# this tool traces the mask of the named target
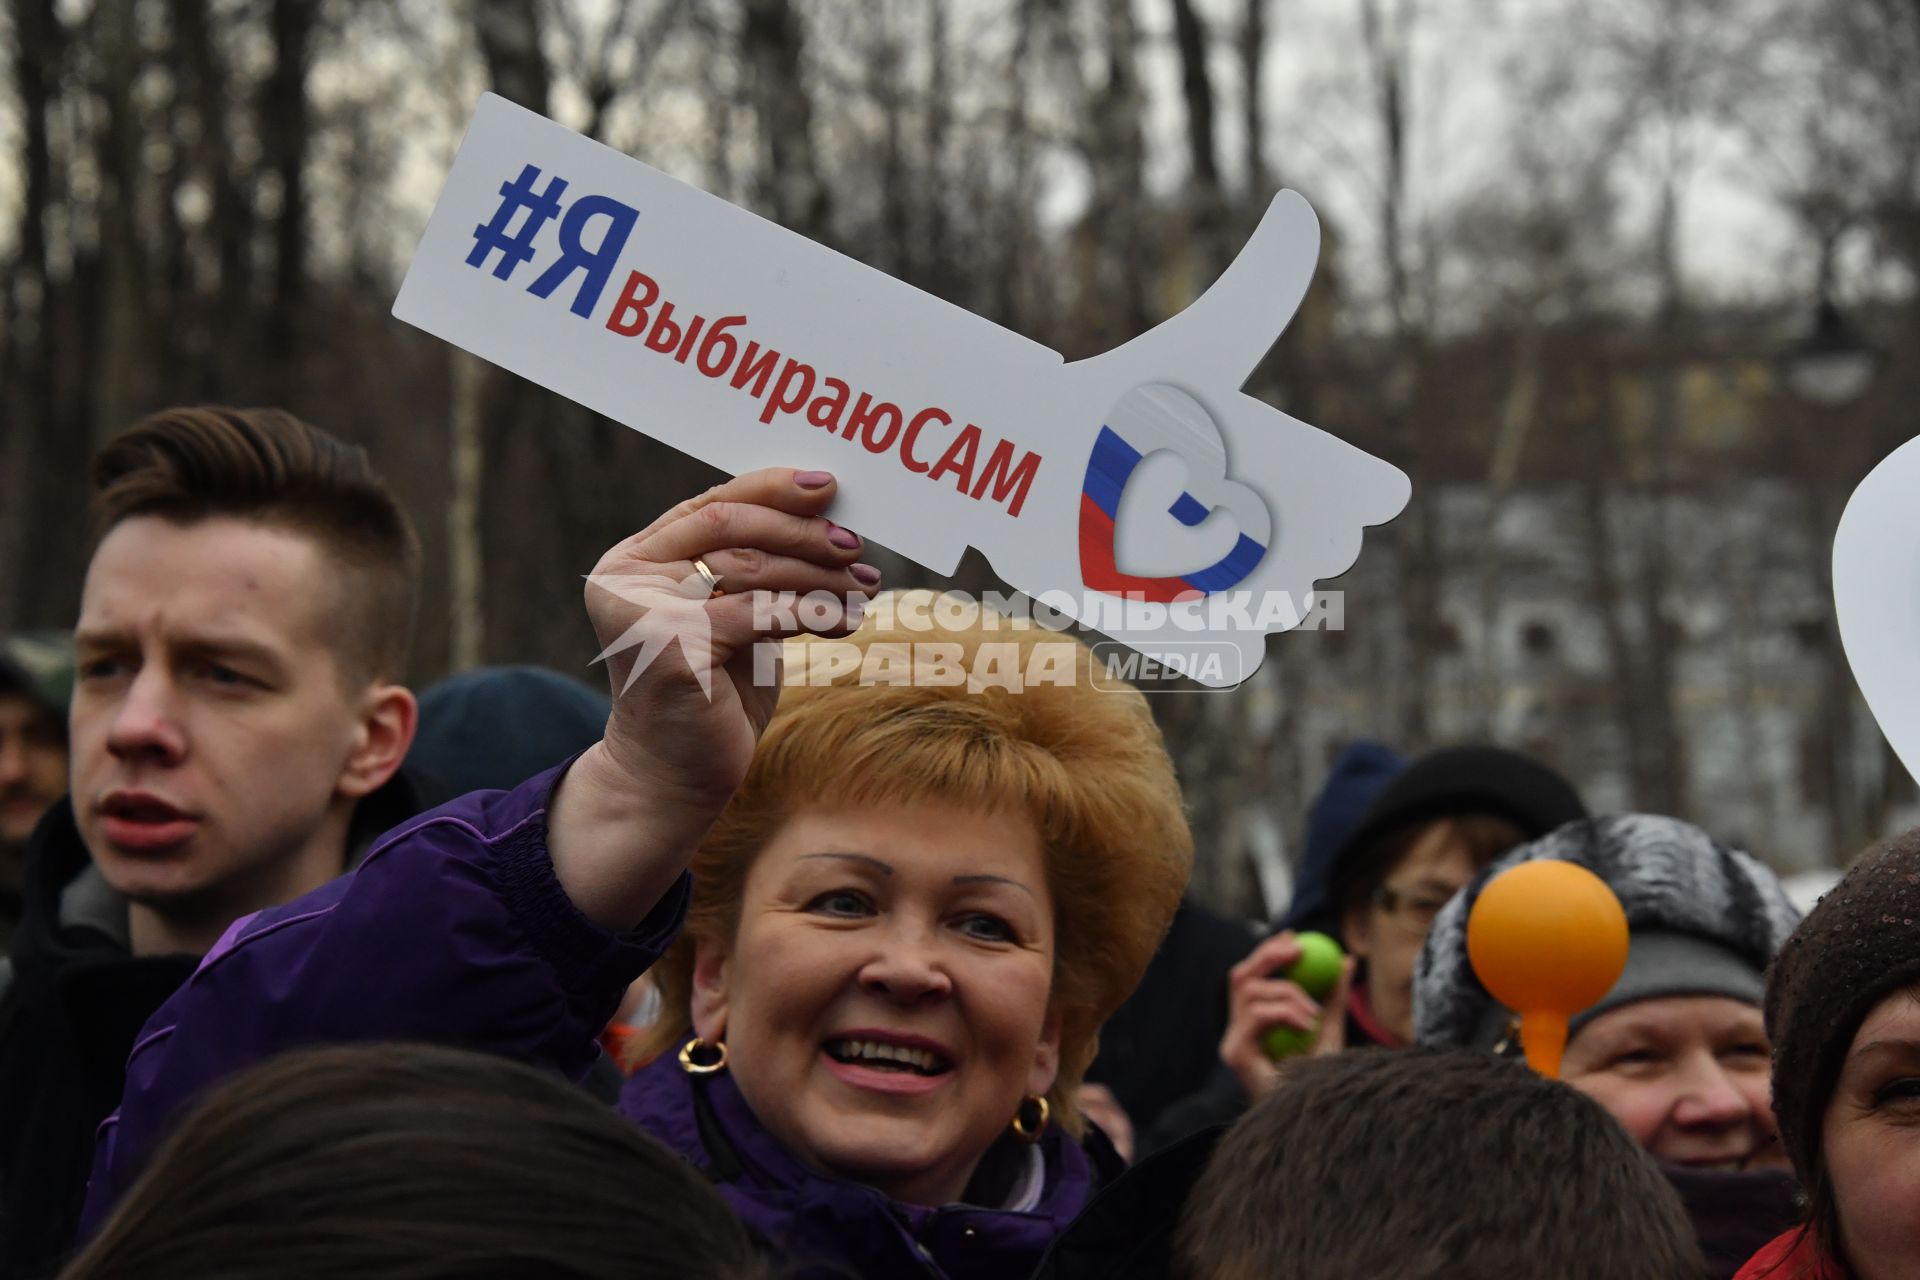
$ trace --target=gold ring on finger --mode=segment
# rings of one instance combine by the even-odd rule
[[[714,573],[701,559],[694,559],[692,563],[694,568],[710,588],[710,598],[716,598],[724,594],[720,586],[721,577]]]

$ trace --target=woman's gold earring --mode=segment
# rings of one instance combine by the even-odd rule
[[[1045,1096],[1028,1096],[1016,1111],[1012,1124],[1013,1132],[1026,1143],[1035,1143],[1040,1140],[1049,1119],[1050,1107]],[[1034,1118],[1029,1123],[1028,1114],[1031,1107],[1035,1112]]]
[[[711,1075],[721,1071],[727,1066],[728,1052],[726,1041],[720,1041],[709,1044],[696,1035],[680,1048],[678,1055],[678,1060],[684,1071],[691,1075]],[[696,1052],[710,1052],[713,1056],[707,1061],[696,1060]]]

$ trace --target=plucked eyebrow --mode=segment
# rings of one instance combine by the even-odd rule
[[[1860,1057],[1875,1054],[1896,1054],[1920,1057],[1920,1039],[1898,1038],[1881,1038],[1863,1045],[1853,1051],[1853,1056]]]
[[[828,851],[801,855],[801,859],[831,859],[851,861],[864,865],[886,876],[892,876],[895,872],[893,866],[880,859],[865,854],[843,851]],[[1031,897],[1035,896],[1030,888],[1016,880],[1003,876],[988,874],[970,874],[953,877],[952,883],[959,885],[990,883],[1009,885],[1026,893]]]
[[[890,876],[894,875],[894,869],[890,864],[869,855],[851,852],[820,852],[801,855],[802,859],[837,859],[851,861],[866,865],[884,875]]]
[[[952,877],[955,885],[966,885],[982,883],[991,883],[1008,885],[1021,890],[1031,897],[1035,896],[1030,888],[1016,880],[1003,876],[988,874],[971,874]]]

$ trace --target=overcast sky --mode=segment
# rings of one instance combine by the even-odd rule
[[[1515,79],[1542,64],[1592,8],[1581,0],[1424,0],[1410,6],[1414,23],[1410,194],[1416,216],[1515,180],[1504,163],[1519,110]],[[1382,259],[1372,226],[1379,161],[1378,136],[1369,111],[1359,23],[1362,0],[1274,0],[1271,11],[1269,162],[1279,178],[1303,192],[1344,237],[1343,270],[1362,289],[1377,281]],[[1744,140],[1730,130],[1700,127],[1690,134],[1699,156],[1683,200],[1682,261],[1689,284],[1701,301],[1773,296],[1812,286],[1811,253],[1769,196],[1766,173]],[[1159,0],[1136,0],[1146,44],[1145,73],[1150,93],[1150,184],[1163,192],[1185,180],[1188,168],[1183,110],[1167,6]],[[470,102],[447,101],[418,115],[440,117],[408,146],[396,181],[402,221],[423,224]],[[1221,154],[1237,182],[1242,151],[1237,34],[1241,0],[1201,0],[1201,10],[1212,18]],[[1643,235],[1652,210],[1653,184],[1630,153],[1621,162],[1626,236]],[[1062,162],[1046,207],[1053,221],[1065,222],[1084,206],[1086,182],[1072,162]],[[412,51],[395,49],[390,59],[362,50],[323,74],[413,76]],[[15,163],[0,162],[0,250],[10,246],[16,221],[19,177]],[[0,156],[20,156],[17,112],[9,96],[0,107]],[[961,17],[991,27],[1012,0],[958,0]],[[655,105],[655,129],[698,132],[697,104],[689,101],[681,122]],[[644,158],[697,182],[672,147],[646,148]],[[1757,13],[1780,0],[1697,0],[1709,8]],[[421,77],[417,93],[447,96],[446,81]],[[1613,12],[1679,0],[1619,0]],[[1378,0],[1382,10],[1398,10],[1406,0]],[[396,260],[411,252],[411,236],[403,236]]]
[[[1593,10],[1591,0],[1427,0],[1414,6],[1409,192],[1418,212],[1444,208],[1479,190],[1515,180],[1507,164],[1509,137],[1521,110],[1515,82],[1534,72]],[[1364,272],[1381,261],[1372,230],[1380,167],[1380,139],[1366,102],[1367,80],[1360,29],[1361,0],[1274,0],[1269,63],[1269,161],[1280,179],[1306,193],[1325,218],[1340,226],[1353,249],[1345,269]],[[1689,132],[1699,158],[1682,204],[1681,259],[1690,285],[1709,297],[1777,296],[1783,277],[1812,279],[1808,251],[1765,188],[1766,178],[1744,139],[1728,129],[1697,126]],[[1178,69],[1169,38],[1162,38],[1149,65],[1155,89],[1156,182],[1170,185],[1185,176]],[[1239,21],[1240,0],[1201,0],[1201,10],[1215,14],[1217,81],[1237,103],[1241,90],[1232,37]],[[1626,231],[1642,234],[1651,221],[1656,191],[1650,173],[1627,155],[1620,168]],[[1244,144],[1239,108],[1221,112],[1222,150],[1236,165]],[[1147,4],[1140,10],[1156,33],[1171,32],[1164,4]],[[1759,13],[1762,0],[1720,6]],[[1401,0],[1379,0],[1383,11],[1398,8]]]

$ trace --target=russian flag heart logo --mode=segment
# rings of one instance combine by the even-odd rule
[[[1079,542],[1082,579],[1090,589],[1131,599],[1165,602],[1196,598],[1232,589],[1255,572],[1272,543],[1272,514],[1267,502],[1250,487],[1230,479],[1224,442],[1212,416],[1195,398],[1169,384],[1151,383],[1135,387],[1110,411],[1090,451],[1080,503]],[[1198,528],[1219,510],[1228,513],[1239,532],[1227,552],[1217,559],[1177,573],[1156,575],[1130,574],[1121,569],[1116,549],[1125,495],[1148,457],[1164,449],[1186,462],[1186,483],[1164,514],[1187,529]],[[1129,506],[1126,520],[1143,519]]]

